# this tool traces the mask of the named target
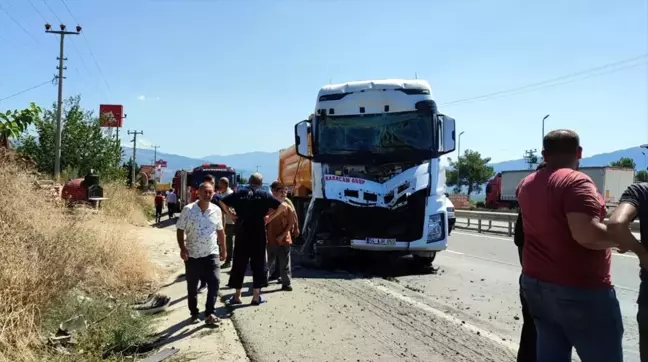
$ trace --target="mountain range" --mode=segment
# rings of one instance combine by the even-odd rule
[[[204,163],[214,163],[225,164],[234,168],[245,177],[257,171],[263,175],[265,180],[276,180],[278,176],[278,151],[272,152],[256,152],[228,155],[209,155],[199,158],[192,158],[180,155],[157,152],[157,159],[167,161],[167,166],[162,176],[162,182],[169,182],[177,169],[191,169]],[[648,169],[648,149],[643,149],[639,147],[635,147],[591,156],[581,160],[581,166],[605,166],[624,157],[633,158],[638,170]],[[524,159],[518,159],[490,164],[496,172],[511,170],[527,169],[528,165]],[[137,149],[136,158],[138,164],[153,164],[154,151],[149,149]],[[132,148],[123,147],[126,160],[132,156]]]

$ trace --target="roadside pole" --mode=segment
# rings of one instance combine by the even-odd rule
[[[51,30],[51,24],[45,24],[46,33],[55,34],[60,36],[60,45],[58,61],[59,61],[58,70],[58,96],[57,103],[55,143],[54,179],[57,183],[60,178],[61,156],[62,121],[63,91],[63,79],[65,79],[63,74],[65,69],[64,61],[68,59],[64,57],[64,41],[65,35],[79,35],[82,29],[78,24],[76,27],[76,31],[66,31],[66,27],[64,24],[60,24],[60,31]]]
[[[137,135],[143,135],[143,131],[132,131],[131,133],[130,129],[127,133],[129,135],[133,135],[134,137],[132,141],[130,142],[133,142],[133,153],[131,167],[132,176],[131,177],[132,187],[136,187],[136,167],[135,169],[136,161],[136,153],[137,139]]]

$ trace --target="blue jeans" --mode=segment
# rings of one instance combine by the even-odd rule
[[[521,288],[535,322],[537,334],[537,362],[571,362],[572,347],[575,348],[582,362],[623,362],[622,342],[623,331],[621,312],[614,288],[600,288],[596,289],[562,286],[550,283],[543,282],[523,274],[520,280]]]

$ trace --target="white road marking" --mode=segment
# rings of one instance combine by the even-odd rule
[[[511,341],[507,338],[504,338],[466,322],[447,313],[426,304],[404,295],[382,285],[379,285],[369,280],[364,281],[372,287],[385,293],[395,298],[405,302],[417,308],[453,323],[483,337],[490,339],[490,340],[507,348],[516,353],[518,349],[518,344]]]
[[[478,233],[465,232],[457,231],[453,231],[453,233],[458,234],[472,236],[482,238],[493,239],[498,240],[511,241],[511,238],[507,238],[487,235],[485,235]],[[612,256],[614,256],[630,258],[638,259],[636,255],[631,253],[621,254],[613,251]]]
[[[446,252],[460,255],[464,255],[464,253],[460,252],[458,252],[450,250],[445,250]]]

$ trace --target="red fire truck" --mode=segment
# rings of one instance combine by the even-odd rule
[[[225,177],[229,180],[230,186],[233,190],[236,190],[237,184],[237,178],[235,169],[224,164],[209,164],[207,163],[197,167],[190,171],[184,170],[176,171],[172,182],[177,194],[180,206],[181,207],[196,200],[198,188],[207,174],[212,175],[217,183],[220,178]]]

